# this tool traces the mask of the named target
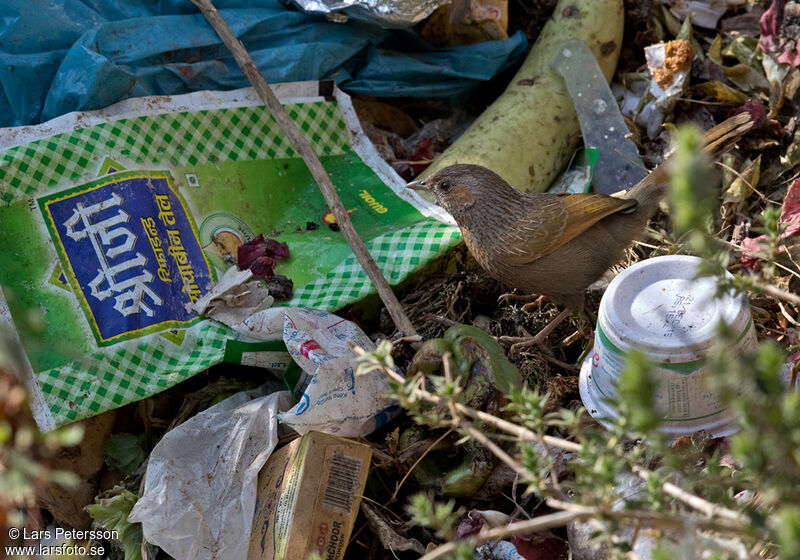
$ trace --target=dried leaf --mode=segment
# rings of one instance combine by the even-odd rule
[[[286,300],[291,299],[293,292],[293,281],[285,276],[281,275],[275,275],[266,279],[269,295],[278,300]]]
[[[509,538],[509,541],[516,547],[518,554],[527,560],[566,560],[569,556],[569,547],[568,543],[549,532],[543,532],[530,535],[516,535]]]
[[[700,91],[718,100],[735,104],[743,104],[749,99],[747,95],[718,80],[712,80],[691,87],[691,91]]]
[[[736,86],[745,91],[762,90],[769,90],[769,83],[763,74],[747,64],[739,63],[733,66],[725,66],[723,59],[721,37],[718,35],[714,40],[708,51],[709,58],[715,63]]]
[[[749,165],[734,179],[729,188],[725,192],[723,201],[725,204],[742,202],[746,200],[751,196],[758,185],[760,176],[761,155],[760,155]]]
[[[421,555],[425,553],[426,549],[417,539],[404,537],[397,533],[381,515],[374,509],[364,502],[362,502],[361,506],[370,528],[379,538],[385,549],[393,552],[402,551],[413,551]]]
[[[786,90],[789,83],[786,78],[791,68],[790,66],[778,63],[772,55],[767,54],[763,56],[762,65],[767,79],[770,84],[770,94],[769,98],[770,108],[770,117],[774,118],[785,101],[786,95]]]
[[[486,521],[481,514],[481,513],[476,510],[471,510],[465,518],[461,519],[456,527],[455,536],[456,540],[460,540],[472,536],[477,535],[486,523]]]
[[[388,434],[385,439],[385,444],[388,450],[392,455],[396,456],[398,452],[399,444],[399,427],[398,427]]]
[[[758,41],[753,37],[743,35],[739,35],[733,37],[729,44],[722,50],[722,55],[728,57],[736,58],[739,62],[750,66],[757,69],[759,64],[757,51],[758,45]]]

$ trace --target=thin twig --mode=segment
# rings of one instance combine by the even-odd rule
[[[775,202],[770,200],[759,191],[757,189],[751,182],[744,177],[742,173],[727,165],[719,161],[715,164],[730,172],[736,176],[739,179],[750,189],[764,202],[770,204],[778,204]]]
[[[396,164],[419,165],[429,165],[435,160],[431,159],[421,159],[419,160],[393,160],[389,163]]]
[[[662,490],[668,495],[681,501],[699,511],[703,513],[710,518],[723,518],[738,523],[747,524],[747,518],[742,514],[712,503],[684,490],[675,484],[665,481],[662,485]],[[635,465],[632,468],[633,472],[646,482],[653,472]]]
[[[210,0],[192,0],[213,27],[232,54],[243,72],[253,86],[256,92],[287,136],[291,144],[301,156],[319,187],[338,224],[345,239],[377,291],[396,327],[405,335],[417,335],[415,330],[391,288],[356,231],[334,186],[319,157],[295,123],[288,115],[241,42],[236,37]]]
[[[722,239],[716,238],[717,241],[723,244],[731,247],[731,248],[744,254],[758,256],[754,251],[742,247],[731,241]],[[773,261],[772,264],[797,277],[800,278],[800,273],[780,263]]]
[[[676,97],[675,100],[704,105],[708,105],[712,106],[725,105],[729,103],[723,101],[715,102],[709,101],[699,100],[688,98]]]
[[[481,431],[466,423],[458,422],[459,427],[468,432],[474,439],[487,448],[497,457],[519,475],[523,479],[528,483],[536,481],[528,471],[509,455],[499,446]]]
[[[426,313],[425,317],[430,320],[441,324],[447,327],[450,327],[459,324],[455,321],[443,316],[430,313]]]
[[[741,533],[745,528],[739,524],[733,524],[723,520],[691,519],[683,519],[669,514],[639,510],[626,510],[614,511],[591,506],[586,506],[548,499],[546,504],[564,510],[550,514],[482,531],[476,536],[457,542],[449,542],[440,546],[421,557],[420,560],[436,560],[454,552],[459,544],[463,543],[475,546],[482,543],[504,539],[511,536],[536,532],[563,526],[573,521],[591,519],[600,517],[622,522],[642,523],[667,529],[685,529],[688,522],[695,529],[722,531],[735,534]]]
[[[784,306],[782,302],[778,301],[778,305],[782,314],[790,323],[796,327],[800,327],[800,323],[790,315]]]
[[[465,406],[446,398],[434,395],[418,385],[415,389],[416,397],[431,403],[449,407],[458,414],[482,421],[517,437],[522,441],[534,441],[571,452],[579,453],[582,448],[580,444],[552,436],[546,435],[542,436],[528,429],[488,413]],[[664,493],[705,514],[710,518],[721,518],[735,523],[740,530],[747,521],[746,517],[739,513],[715,504],[684,490],[671,482],[665,482],[661,484]],[[401,385],[407,381],[404,377],[392,370],[380,365],[385,374]],[[640,477],[646,480],[651,476],[652,471],[635,465],[632,470]],[[357,355],[364,355],[367,351],[356,345],[350,344]]]
[[[551,514],[483,531],[476,536],[460,542],[476,545],[486,542],[502,539],[513,535],[530,533],[564,526],[574,520],[591,518],[592,514],[582,511],[561,511]],[[455,542],[449,542],[438,547],[424,555],[418,560],[435,560],[443,557],[455,551],[459,543]]]
[[[633,244],[647,248],[654,250],[662,250],[663,248],[662,246],[658,246],[648,243],[637,240],[633,240]]]
[[[550,508],[568,511],[584,511],[591,509],[597,511],[596,517],[602,516],[609,519],[647,521],[649,525],[665,528],[674,527],[683,527],[688,520],[693,527],[703,530],[708,529],[732,532],[742,531],[745,527],[734,521],[715,519],[700,519],[692,517],[691,519],[683,519],[675,515],[668,513],[643,510],[614,510],[608,511],[603,508],[572,503],[548,497],[545,502]]]
[[[797,306],[800,306],[800,296],[769,284],[758,284],[756,287],[761,290],[766,294],[775,298],[783,300]]]

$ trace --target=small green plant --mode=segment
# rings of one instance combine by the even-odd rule
[[[715,349],[708,361],[706,374],[741,421],[740,431],[729,439],[728,449],[698,436],[674,446],[658,431],[660,419],[655,406],[656,383],[651,374],[651,366],[642,354],[629,353],[626,367],[618,381],[618,417],[607,430],[587,423],[583,414],[564,409],[545,414],[547,396],[526,387],[511,394],[508,407],[497,416],[461,405],[453,399],[457,392],[442,378],[418,374],[405,379],[395,371],[387,343],[382,344],[377,352],[360,356],[362,370],[382,369],[390,378],[395,397],[418,424],[455,428],[462,436],[495,443],[489,448],[517,472],[530,491],[541,495],[556,512],[507,526],[506,535],[592,519],[599,523],[596,537],[607,544],[610,558],[630,558],[629,553],[644,532],[661,542],[652,559],[679,558],[800,558],[800,393],[788,391],[781,377],[786,355],[772,341],[761,342],[753,352],[735,355],[731,350],[737,343],[732,332],[720,325]],[[676,132],[677,147],[672,166],[671,214],[675,232],[685,243],[678,249],[703,257],[702,274],[717,277],[720,293],[750,290],[791,298],[771,285],[780,232],[776,212],[768,207],[764,215],[762,232],[768,237],[760,256],[766,260],[760,276],[728,276],[731,249],[714,238],[714,220],[719,200],[714,169],[701,149],[702,136],[697,128],[683,127]],[[452,505],[435,505],[429,497],[417,495],[408,510],[417,523],[433,528],[442,539],[451,539],[456,515]],[[425,555],[425,560],[454,556],[459,545],[450,542]],[[571,476],[558,478],[554,466],[563,453],[573,454],[566,463]],[[464,541],[471,547],[490,538],[485,534]],[[550,435],[552,427],[570,435],[561,439]],[[493,430],[476,432],[477,421]]]

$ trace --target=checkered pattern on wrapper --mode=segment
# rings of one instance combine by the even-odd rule
[[[454,245],[461,239],[458,229],[431,220],[417,224],[406,229],[377,237],[366,244],[367,248],[381,271],[391,284],[396,284],[408,276],[413,270],[437,256],[441,251]],[[351,255],[325,276],[307,285],[295,290],[293,299],[288,302],[288,306],[311,307],[326,310],[334,310],[360,299],[373,291],[371,282],[364,272],[354,255]]]
[[[217,162],[296,157],[295,151],[271,114],[264,107],[242,107],[184,113],[167,114],[124,119],[58,135],[0,152],[0,200],[6,203],[47,191],[50,187],[77,183],[80,179],[93,179],[100,162],[109,154],[120,154],[127,160],[146,165],[166,164],[175,167]],[[350,151],[346,125],[336,105],[331,102],[315,102],[285,106],[288,112],[320,156],[341,154]]]
[[[158,334],[154,334],[121,343],[103,352],[97,352],[56,368],[37,373],[37,377],[56,424],[60,425],[97,414],[155,394],[193,376],[198,372],[219,362],[224,352],[226,339],[230,336],[230,330],[223,325],[210,321],[206,321],[193,327],[187,332],[184,344],[189,344],[193,347],[189,353],[176,351],[176,346]]]
[[[104,157],[120,154],[123,160],[146,166],[187,166],[217,162],[297,157],[286,136],[264,107],[242,107],[185,113],[157,115],[125,119],[55,136],[0,152],[0,204],[48,192],[53,187],[72,185],[93,179]],[[222,325],[207,321],[187,329],[185,341],[179,346],[156,334],[118,344],[62,366],[35,374],[57,425],[94,415],[152,395],[187,379],[203,369],[221,361],[230,330]],[[390,283],[396,283],[460,239],[458,229],[430,220],[425,220],[405,229],[375,238],[366,245]],[[352,254],[323,278],[296,289],[294,298],[287,304],[331,311],[358,300],[373,291],[371,283]],[[332,102],[311,102],[285,106],[290,116],[299,126],[319,155],[338,155],[350,151],[346,124],[337,105]],[[187,354],[183,346],[194,348]]]

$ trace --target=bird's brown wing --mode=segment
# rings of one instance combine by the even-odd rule
[[[508,251],[507,260],[509,264],[520,265],[526,264],[551,253],[566,243],[578,236],[603,218],[612,214],[634,209],[638,202],[634,199],[622,199],[600,194],[588,193],[580,193],[554,196],[547,199],[543,206],[548,206],[546,213],[551,219],[542,224],[543,204],[530,205],[526,210],[526,215],[523,220],[540,227],[529,228],[521,227],[521,231],[539,232],[513,244],[514,250]]]

